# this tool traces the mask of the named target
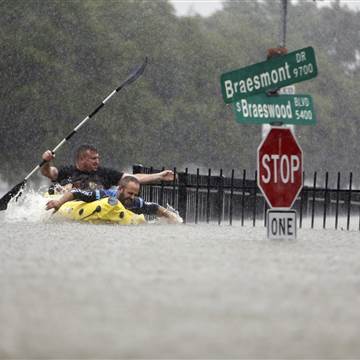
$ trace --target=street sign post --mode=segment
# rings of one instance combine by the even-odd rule
[[[257,155],[257,166],[258,170],[257,183],[269,205],[272,208],[278,208],[287,209],[291,208],[303,185],[303,161],[302,150],[297,142],[295,137],[289,128],[272,127],[266,137],[261,143],[258,148]]]
[[[295,85],[288,85],[288,86],[280,88],[278,91],[278,94],[281,95],[295,95],[296,93],[296,89]],[[270,129],[272,125],[263,123],[262,126],[262,132],[261,130],[262,135],[262,139],[264,138]],[[290,124],[286,125],[285,123],[285,126],[291,128],[295,135],[295,129],[294,125]]]
[[[279,95],[295,95],[296,91],[296,89],[295,85],[288,85],[288,86],[280,88],[278,92]]]
[[[316,125],[316,118],[313,106],[313,102],[311,96],[307,95],[284,95],[268,96],[265,94],[259,94],[236,101],[233,105],[234,114],[237,122],[242,123],[260,124],[277,122],[281,122],[285,124],[304,125]]]
[[[231,103],[237,100],[268,91],[269,90],[282,87],[302,81],[308,80],[317,76],[317,68],[314,50],[311,46],[281,56],[272,58],[266,61],[243,68],[225,73],[221,75],[221,85],[223,98],[226,103]]]

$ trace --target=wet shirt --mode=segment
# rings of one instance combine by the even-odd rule
[[[74,189],[70,191],[74,195],[74,199],[83,201],[90,202],[98,200],[102,198],[108,197],[117,201],[118,201],[116,197],[117,193],[117,189],[110,189],[104,190],[100,189],[87,191],[87,190],[78,189]],[[125,208],[137,214],[156,215],[157,211],[159,208],[159,204],[144,201],[141,197],[135,197],[131,205]]]
[[[123,175],[123,173],[118,171],[111,168],[107,168],[99,167],[97,171],[87,172],[78,170],[75,166],[72,165],[68,166],[64,166],[59,169],[58,176],[56,180],[59,184],[63,186],[71,183],[74,187],[82,189],[107,189],[113,186],[117,186],[119,181]]]

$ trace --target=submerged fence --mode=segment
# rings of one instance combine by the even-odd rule
[[[236,176],[233,169],[229,177],[224,177],[222,169],[215,175],[212,169],[208,169],[207,174],[203,174],[197,169],[196,174],[190,174],[186,168],[184,172],[177,172],[175,167],[176,179],[170,183],[143,185],[142,190],[142,195],[146,201],[156,202],[164,206],[168,203],[177,209],[186,223],[208,223],[229,224],[238,223],[242,225],[251,224],[255,226],[259,223],[266,226],[266,212],[269,207],[256,183],[256,171],[250,178],[245,170],[241,171],[240,176]],[[328,171],[321,179],[316,171],[311,178],[306,178],[304,173],[305,185],[294,203],[293,208],[297,211],[299,227],[344,229],[360,231],[360,190],[353,188],[353,177],[351,172],[346,180],[339,172],[331,184]],[[133,165],[133,173],[151,173],[161,171],[151,168]]]

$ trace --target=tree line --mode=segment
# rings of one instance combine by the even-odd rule
[[[193,16],[177,17],[170,2],[83,0],[62,1],[28,0],[1,0],[0,4],[1,52],[0,62],[1,68],[0,171],[1,177],[12,181],[18,179],[39,162],[42,151],[53,147],[68,133],[147,56],[149,64],[142,78],[114,97],[98,115],[92,119],[57,153],[57,163],[68,162],[78,143],[94,143],[100,149],[103,165],[125,168],[135,163],[158,167],[206,167],[255,171],[256,165],[256,150],[261,140],[260,125],[240,125],[235,122],[231,107],[223,103],[220,87],[220,74],[265,60],[267,49],[278,45],[280,21],[280,1],[225,2],[222,9],[209,17]],[[360,104],[357,98],[360,69],[359,13],[342,6],[339,1],[320,8],[313,2],[299,2],[288,6],[287,46],[290,51],[309,46],[314,46],[320,73],[317,78],[296,85],[296,92],[313,95],[318,122],[316,126],[297,126],[296,133],[304,152],[305,171],[360,172],[360,164],[353,160],[360,151],[358,120]]]

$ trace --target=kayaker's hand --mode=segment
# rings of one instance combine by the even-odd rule
[[[49,150],[45,151],[42,155],[42,159],[46,161],[50,161],[54,159],[55,157],[55,156],[52,152],[51,150]]]
[[[175,177],[175,175],[173,171],[171,170],[164,170],[159,173],[159,177],[161,181],[173,181]]]
[[[51,200],[47,202],[46,206],[46,210],[54,209],[54,212],[56,212],[61,206],[62,205],[60,201],[58,200]]]
[[[183,219],[179,216],[178,212],[174,210],[171,206],[167,205],[167,209],[163,208],[165,207],[159,206],[159,207],[157,211],[157,216],[158,216],[164,219],[169,224],[179,224],[183,223]]]
[[[176,214],[171,212],[167,210],[166,210],[167,212],[166,219],[169,224],[179,224],[183,223],[183,221],[181,217]]]

